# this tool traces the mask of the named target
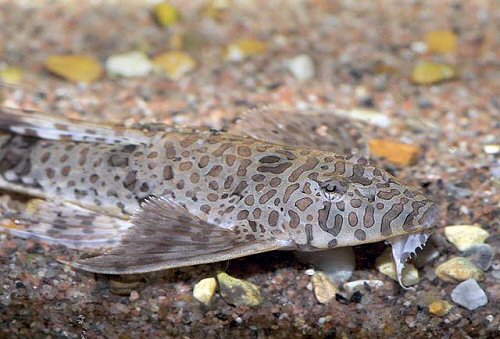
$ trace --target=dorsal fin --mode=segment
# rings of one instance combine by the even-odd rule
[[[150,137],[153,132],[145,132],[137,129],[125,128],[125,126],[102,123],[91,123],[40,112],[8,107],[0,107],[0,129],[22,135],[38,137],[42,139],[105,143],[108,144],[149,144]]]
[[[263,107],[245,112],[238,121],[235,129],[235,133],[244,134],[257,139],[278,144],[289,145],[332,152],[340,154],[354,154],[368,156],[368,146],[361,130],[361,125],[348,118],[338,116],[331,113],[322,111],[302,112],[273,107]]]

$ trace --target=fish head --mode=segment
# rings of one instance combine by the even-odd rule
[[[319,166],[309,176],[311,197],[314,201],[312,209],[319,227],[312,235],[311,245],[317,248],[351,246],[382,241],[390,242],[400,284],[404,263],[415,253],[416,249],[424,245],[434,227],[438,225],[440,217],[440,212],[438,206],[417,189],[401,182],[385,171],[371,165],[367,158],[362,157],[346,156],[348,157],[337,157],[332,166]],[[317,170],[324,167],[324,171]]]

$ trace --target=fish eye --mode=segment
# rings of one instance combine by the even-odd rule
[[[338,202],[342,200],[347,190],[347,185],[344,183],[338,180],[333,179],[325,182],[320,183],[320,188],[323,196],[328,200],[334,202]]]

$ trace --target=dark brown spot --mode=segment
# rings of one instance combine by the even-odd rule
[[[215,177],[219,176],[222,171],[223,167],[220,165],[214,165],[209,171],[206,175],[209,176]]]
[[[264,173],[268,173],[279,174],[283,173],[284,171],[293,165],[293,163],[291,162],[284,162],[286,163],[282,163],[274,167],[268,166],[259,166],[257,169],[257,171]]]
[[[142,185],[140,187],[140,191],[143,192],[148,192],[149,190],[149,185],[146,183],[142,183]]]
[[[68,176],[71,171],[71,167],[69,166],[65,166],[61,168],[61,175],[66,176]]]
[[[350,225],[352,226],[356,226],[358,222],[358,218],[355,212],[350,212],[348,216],[348,220]]]
[[[50,168],[47,168],[45,171],[48,178],[50,179],[54,178],[55,174],[55,173],[54,169]]]
[[[87,146],[86,148],[82,149],[79,154],[79,159],[78,161],[80,166],[81,166],[86,163],[88,153],[89,153],[90,150]]]
[[[361,206],[362,202],[360,199],[352,199],[350,202],[351,206],[354,208],[359,208]]]
[[[277,225],[279,218],[279,213],[277,211],[273,210],[274,211],[271,211],[268,218],[268,223],[269,221],[270,226],[275,227]]]
[[[280,161],[280,158],[276,156],[265,156],[259,159],[260,164],[261,163],[275,163]]]
[[[245,210],[241,210],[237,215],[237,219],[239,220],[243,220],[247,219],[248,215],[249,215],[249,211]]]
[[[219,189],[219,185],[217,181],[211,181],[209,184],[209,188],[212,190],[217,190]]]
[[[387,236],[392,234],[391,223],[393,221],[403,212],[404,206],[406,204],[407,200],[406,198],[401,198],[399,203],[395,204],[383,215],[381,223],[381,233],[383,236]]]
[[[95,183],[99,180],[99,176],[96,174],[92,174],[89,178],[90,183],[94,184]]]
[[[364,241],[366,239],[366,235],[365,231],[361,230],[362,229],[359,229],[355,230],[354,234],[355,238],[357,238],[359,240]]]
[[[237,173],[238,176],[246,176],[247,172],[247,168],[252,162],[251,160],[247,159],[242,159],[238,168]]]
[[[123,182],[123,186],[127,189],[131,191],[133,191],[135,187],[137,180],[137,171],[133,170],[135,171],[130,171],[126,176]]]
[[[297,228],[300,222],[300,218],[298,214],[294,211],[289,209],[288,214],[290,218],[290,227],[293,229]]]
[[[328,220],[330,212],[331,206],[331,202],[323,202],[324,207],[318,211],[318,222],[321,229],[328,232]]]
[[[51,153],[49,152],[45,152],[42,156],[40,160],[41,160],[42,164],[47,162],[50,158],[51,157]]]
[[[283,198],[283,202],[286,203],[287,203],[291,196],[293,192],[297,190],[297,189],[301,186],[297,183],[291,185],[286,188],[285,193]]]
[[[225,160],[226,158],[226,163],[228,166],[232,166],[236,160],[236,156],[232,155],[226,155]]]
[[[218,195],[213,193],[211,193],[207,195],[207,199],[212,202],[214,202],[218,200]]]
[[[265,179],[265,175],[261,174],[256,174],[251,177],[251,179],[255,182],[260,182],[264,180]]]
[[[295,202],[295,206],[301,211],[303,211],[307,209],[313,202],[311,198],[307,197],[305,197]]]
[[[245,199],[244,201],[246,205],[251,206],[253,206],[254,202],[254,196],[252,195],[248,195]]]
[[[391,189],[389,192],[385,191],[381,191],[377,193],[377,196],[382,199],[385,200],[391,200],[396,196],[400,194],[399,190],[395,189]]]
[[[165,155],[167,159],[174,159],[176,156],[176,151],[175,147],[172,142],[166,142],[164,145],[165,151]]]
[[[281,181],[281,179],[277,177],[275,177],[271,179],[270,184],[271,187],[276,187],[280,185]]]
[[[319,162],[318,158],[311,157],[307,159],[306,163],[302,165],[293,171],[290,175],[288,179],[290,182],[294,182],[305,172],[311,170],[315,168]]]
[[[186,171],[192,168],[192,162],[188,161],[180,163],[179,168],[182,171]]]
[[[242,157],[247,157],[251,156],[251,151],[249,147],[247,146],[241,146],[239,147],[238,148],[238,154]]]
[[[227,176],[224,182],[224,187],[225,189],[229,189],[232,185],[234,178],[232,176],[228,176],[228,178]]]
[[[212,154],[218,157],[222,156],[226,150],[230,148],[233,145],[230,143],[224,143],[216,149]]]
[[[163,173],[163,177],[165,180],[169,180],[173,179],[174,175],[172,166],[170,165],[168,165],[164,167]]]
[[[198,183],[200,179],[200,175],[197,173],[192,173],[190,177],[190,181],[193,183]]]
[[[374,210],[373,206],[369,205],[365,208],[365,211],[363,219],[363,223],[365,228],[369,228],[373,226],[375,221],[374,218]]]
[[[270,190],[260,197],[259,202],[259,203],[263,204],[268,202],[277,192],[275,189],[272,189]]]

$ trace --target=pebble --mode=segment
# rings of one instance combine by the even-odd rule
[[[44,61],[44,66],[48,71],[69,81],[89,83],[99,79],[102,75],[103,71],[99,62],[93,57],[82,55],[54,55],[49,57]]]
[[[380,158],[384,158],[388,161],[401,166],[412,166],[416,163],[421,152],[419,147],[414,145],[405,144],[397,142],[387,140],[379,139],[371,139],[369,142],[369,146],[372,153]]]
[[[15,85],[20,84],[23,78],[24,72],[21,68],[12,66],[0,70],[0,79],[1,81],[9,84],[13,84]]]
[[[444,233],[446,238],[457,247],[460,251],[464,251],[469,248],[475,245],[483,244],[486,239],[489,235],[488,232],[477,225],[454,225],[452,226],[448,226],[444,228]]]
[[[338,115],[350,118],[368,123],[379,127],[386,128],[390,127],[392,123],[391,118],[376,110],[370,109],[357,108],[347,111],[340,111],[342,110],[336,111]]]
[[[309,80],[314,77],[315,73],[315,68],[314,63],[311,57],[306,54],[302,54],[293,58],[288,61],[288,68],[295,78],[301,81]]]
[[[225,54],[225,58],[230,61],[235,62],[241,61],[249,57],[265,53],[267,50],[267,44],[263,41],[252,39],[242,39],[238,41],[227,46]]]
[[[483,149],[486,154],[496,154],[500,153],[500,145],[496,144],[495,144],[484,145]]]
[[[332,282],[326,274],[322,272],[316,272],[312,278],[313,290],[316,298],[320,303],[325,304],[329,303],[331,300],[335,299],[335,296],[339,291],[338,285]]]
[[[475,279],[469,279],[457,285],[452,292],[451,295],[453,302],[469,310],[474,310],[479,307],[486,305],[488,302],[488,298]]]
[[[392,256],[391,248],[389,246],[376,260],[376,267],[378,271],[396,281],[397,281],[396,267],[394,262]],[[404,267],[402,274],[402,281],[405,286],[409,286],[416,285],[420,279],[418,271],[412,263],[407,262]]]
[[[155,18],[159,25],[164,27],[168,27],[174,25],[180,21],[181,17],[180,13],[175,7],[170,4],[166,2],[162,2],[155,6],[153,10]]]
[[[215,278],[205,278],[196,283],[193,290],[193,297],[207,306],[212,301],[216,291],[217,283]]]
[[[108,58],[105,63],[105,67],[107,72],[112,75],[116,76],[131,77],[142,77],[148,75],[152,71],[153,67],[152,63],[149,59],[144,53],[137,51],[133,51],[125,53],[113,55]]]
[[[237,306],[241,306],[241,305],[253,307],[257,306],[262,303],[262,299],[259,288],[255,285],[249,282],[232,277],[227,274],[223,272],[217,275],[217,279],[219,284],[220,293],[221,295],[227,303]]]
[[[427,34],[426,42],[428,51],[432,53],[451,53],[456,51],[457,45],[457,37],[455,33],[451,31],[444,30],[440,31],[432,31]]]
[[[134,275],[124,276],[115,277],[110,280],[110,292],[116,295],[126,296],[130,296],[132,292],[140,286],[141,282],[140,278]]]
[[[442,280],[447,282],[451,282],[464,281],[470,279],[482,280],[484,275],[482,271],[467,258],[461,257],[455,257],[443,263],[436,268],[436,275]]]
[[[412,72],[411,79],[414,83],[421,85],[430,85],[435,84],[455,78],[457,74],[455,68],[449,65],[430,62],[419,62]]]
[[[188,54],[184,52],[178,51],[174,51],[159,55],[154,58],[153,62],[156,68],[164,72],[170,79],[174,80],[178,80],[188,73],[195,69],[197,64],[195,60]]]
[[[343,247],[341,248],[336,248],[323,251],[313,252],[296,252],[295,255],[300,262],[310,264],[316,267],[323,272],[328,275],[331,280],[337,283],[342,283],[350,279],[353,273],[355,266],[355,259],[353,247]],[[313,274],[314,274],[314,270],[312,270]]]
[[[469,259],[478,267],[483,271],[487,271],[491,267],[494,256],[493,248],[487,244],[482,244],[480,245],[476,245],[469,248],[463,252],[463,255]]]
[[[130,293],[129,299],[131,302],[135,301],[139,299],[139,293],[135,290]]]
[[[357,280],[355,281],[348,282],[344,284],[343,285],[343,289],[350,295],[358,291],[363,292],[369,289],[375,290],[383,286],[383,281],[379,280]]]
[[[441,317],[447,314],[452,307],[452,305],[448,302],[444,300],[438,300],[433,302],[428,306],[429,310],[429,313]]]

